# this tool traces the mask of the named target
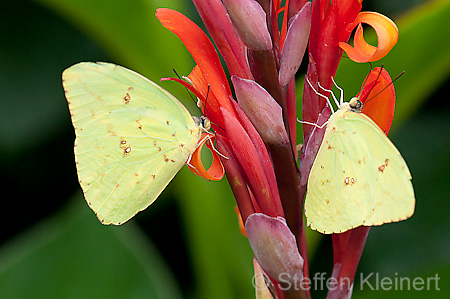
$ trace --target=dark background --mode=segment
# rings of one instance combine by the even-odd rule
[[[23,1],[5,1],[0,22],[0,181],[2,186],[0,232],[0,298],[34,298],[43,291],[47,298],[74,297],[128,297],[173,298],[177,296],[199,298],[214,294],[214,298],[246,298],[253,296],[251,252],[245,238],[239,235],[232,197],[225,182],[217,183],[205,182],[183,170],[150,209],[138,214],[134,221],[122,227],[102,227],[83,200],[77,180],[73,152],[74,133],[61,84],[61,72],[78,61],[109,61],[131,67],[145,74],[155,81],[164,76],[170,76],[172,67],[187,75],[193,65],[192,61],[183,48],[170,32],[151,27],[164,33],[163,41],[154,36],[140,36],[149,40],[147,60],[141,64],[119,51],[109,39],[91,27],[89,22],[49,1]],[[405,37],[405,42],[410,42],[403,65],[399,62],[402,55],[393,53],[392,61],[383,62],[393,77],[405,69],[406,73],[398,82],[397,109],[391,137],[410,167],[417,199],[416,214],[409,221],[372,228],[358,271],[367,274],[376,272],[383,276],[429,277],[439,273],[441,292],[406,292],[407,296],[447,297],[450,274],[450,236],[449,199],[450,131],[448,84],[450,62],[448,57],[449,37],[448,26],[429,33],[432,43]],[[406,19],[402,18],[424,1],[364,1],[363,10],[378,11],[400,22],[400,46],[403,41],[401,24],[426,14],[424,9]],[[332,271],[331,238],[310,233],[310,253],[311,273]],[[353,78],[344,75],[355,67],[345,61],[337,78],[348,91],[357,88],[369,67],[359,66]],[[392,298],[405,296],[405,292],[360,290],[355,286],[355,297],[369,298],[382,295]],[[172,91],[186,103],[191,100],[181,89],[163,82],[163,87]],[[130,25],[128,11],[119,11],[117,21],[119,28]],[[194,9],[188,5],[183,12],[200,24]],[[166,57],[164,62],[151,51],[158,46]],[[147,19],[154,19],[154,11],[148,7]],[[172,6],[167,3],[154,1],[155,6]],[[421,59],[408,59],[408,55],[416,55]],[[95,10],[86,8],[86,15]],[[313,297],[325,297],[320,292]],[[112,8],[119,1],[111,1]],[[152,68],[152,60],[159,65]]]

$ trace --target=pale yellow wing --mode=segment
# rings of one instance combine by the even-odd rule
[[[113,64],[103,63],[80,63],[65,70],[63,74],[63,83],[76,133],[75,154],[79,180],[88,204],[104,224],[121,224],[152,203],[184,164],[197,145],[201,129],[183,105],[170,94],[146,78],[130,70]]]
[[[305,212],[308,224],[311,228],[323,233],[340,233],[361,225],[369,226],[402,220],[411,216],[414,210],[415,201],[410,173],[404,160],[393,144],[370,118],[362,114],[345,110],[340,110],[331,116],[324,138],[312,168],[308,182],[308,190],[305,202]]]

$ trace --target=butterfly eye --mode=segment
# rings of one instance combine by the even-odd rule
[[[354,97],[350,100],[349,104],[350,108],[355,109],[353,110],[361,111],[363,107],[363,103],[356,97]]]
[[[202,115],[200,118],[202,127],[206,130],[208,131],[211,127],[211,123],[209,119],[206,117]]]

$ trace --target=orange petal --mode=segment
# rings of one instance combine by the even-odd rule
[[[358,27],[355,33],[354,42],[354,47],[353,47],[346,43],[340,41],[339,45],[346,53],[350,59],[358,63],[371,62],[379,60],[386,56],[398,41],[399,35],[398,29],[395,23],[385,16],[375,12],[360,12],[353,24],[349,25],[355,27],[358,23]],[[377,48],[366,42],[363,36],[363,31],[361,23],[365,23],[371,26],[376,31],[378,42]]]
[[[213,142],[215,138],[212,134],[208,133],[202,133],[201,138],[197,147],[197,148],[192,155],[190,161],[186,164],[192,172],[208,180],[212,180],[217,181],[222,179],[224,175],[224,169],[217,152],[213,148]],[[202,148],[205,143],[207,147],[211,150],[213,156],[213,160],[211,165],[207,171],[204,167],[201,158],[201,152]]]
[[[362,113],[367,115],[388,135],[393,119],[395,107],[395,90],[388,72],[383,68],[377,67],[369,73],[365,80],[364,79],[363,87],[359,95],[359,98],[363,105]]]
[[[188,77],[191,81],[194,88],[198,90],[203,96],[203,98],[206,98],[208,86],[208,84],[203,75],[198,65],[196,65],[188,76]]]
[[[192,82],[192,86],[203,95],[200,98],[198,105],[204,114],[206,114],[206,112],[204,108],[205,102],[207,97],[212,98],[214,98],[213,102],[217,102],[213,94],[208,94],[208,84],[203,75],[198,65],[196,65],[188,76],[189,80]]]
[[[236,205],[235,207],[235,211],[238,218],[238,222],[240,231],[243,236],[247,237],[247,233],[246,233],[244,224],[242,218],[241,214],[238,207]]]

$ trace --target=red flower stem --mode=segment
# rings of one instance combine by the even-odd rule
[[[283,291],[282,290],[283,298],[284,299],[305,299],[310,298],[309,294],[304,290],[303,289],[298,287],[297,288],[285,286],[283,287],[287,289]]]
[[[281,144],[267,144],[268,149],[273,161],[275,174],[276,176],[278,189],[288,225],[291,229],[296,237],[298,239],[302,231],[302,219],[303,201],[300,197],[300,181],[299,174],[293,154],[292,148],[290,143],[285,143]]]
[[[334,261],[333,272],[333,276],[338,283],[343,283],[339,287],[330,289],[327,296],[327,299],[343,298],[348,295],[356,273],[357,267],[359,262],[371,227],[369,226],[361,226],[341,234],[333,234],[332,238],[333,242]]]
[[[279,69],[279,63],[281,56],[280,34],[279,28],[278,25],[278,20],[276,11],[278,8],[273,6],[273,1],[270,1],[270,7],[268,11],[266,11],[267,17],[268,27],[272,38],[273,50],[275,57],[275,61],[277,65],[277,69]]]
[[[289,125],[289,132],[288,132],[294,153],[295,160],[297,158],[298,154],[296,150],[296,145],[297,141],[296,137],[297,133],[296,127],[297,127],[296,98],[295,81],[295,77],[293,77],[288,85],[286,97],[287,117]]]
[[[281,87],[278,81],[278,71],[275,57],[273,51],[254,51],[248,50],[248,59],[251,71],[256,82],[264,88],[278,103],[284,111],[286,108],[286,100],[285,96],[282,91]]]

